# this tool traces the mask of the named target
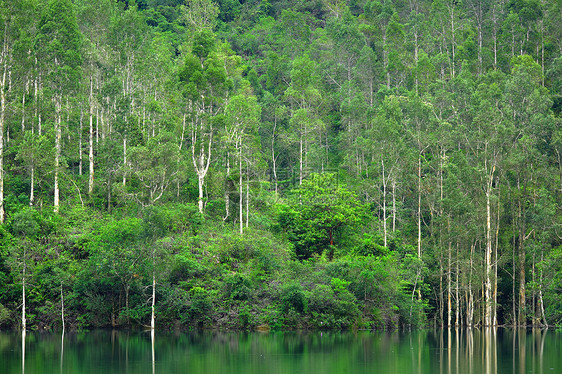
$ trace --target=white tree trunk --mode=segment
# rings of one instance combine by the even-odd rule
[[[382,173],[383,191],[383,232],[384,236],[383,240],[384,244],[384,247],[387,247],[387,217],[386,210],[387,206],[386,201],[386,191],[387,183],[386,179],[385,172],[384,160],[381,158]]]
[[[26,283],[26,274],[25,255],[25,251],[24,254],[24,263],[23,267],[22,284],[22,312],[21,319],[22,327],[22,331],[26,331],[26,293],[25,289]]]
[[[492,294],[492,282],[491,278],[492,274],[492,255],[491,232],[491,214],[490,203],[491,185],[488,184],[486,194],[486,239],[485,262],[485,303],[484,326],[489,327],[492,325],[492,305],[493,301]]]
[[[94,187],[94,157],[93,144],[94,140],[93,121],[93,82],[94,81],[90,80],[89,108],[89,171],[88,194],[92,195]]]
[[[248,228],[249,222],[249,175],[248,177],[249,173],[247,170],[246,181],[246,218],[245,227]]]
[[[122,183],[125,188],[126,185],[126,178],[127,158],[127,138],[125,135],[123,138],[123,169],[124,167]]]
[[[452,249],[451,242],[449,239],[448,250],[447,275],[447,326],[451,328],[452,318]]]
[[[201,145],[198,156],[196,153],[196,146],[199,142],[203,142],[203,139],[198,139],[198,134],[203,138],[202,130],[200,135],[196,128],[192,128],[192,147],[191,145],[192,153],[192,162],[196,173],[198,177],[198,184],[199,190],[198,205],[199,211],[202,215],[204,206],[203,197],[204,180],[209,168],[212,152],[212,146],[213,128],[209,129],[209,137],[206,151],[203,145]]]
[[[57,95],[55,97],[55,163],[54,186],[54,212],[57,213],[59,212],[60,202],[59,175],[61,148],[61,101],[60,103],[61,98]]]
[[[83,126],[83,109],[81,105],[80,111],[79,132],[79,144],[78,148],[79,152],[79,175],[83,175],[83,156],[82,152],[83,144],[82,138]]]
[[[6,103],[5,85],[8,66],[7,56],[8,58],[7,43],[7,22],[5,25],[5,36],[2,53],[0,56],[0,61],[3,65],[2,77],[0,83],[0,157],[0,223],[4,223],[5,210],[4,205],[4,171],[3,167],[4,139],[4,135]]]
[[[63,334],[65,330],[65,326],[64,307],[64,301],[63,288],[63,284],[62,281],[60,285],[61,303],[61,314],[62,328]]]
[[[242,181],[243,183],[242,174],[242,146],[240,141],[238,148],[239,146],[239,222],[239,229],[241,236],[243,233],[243,186]]]
[[[151,330],[153,330],[154,332],[155,326],[155,290],[156,284],[155,275],[155,271],[153,268],[152,277],[152,294],[151,313]]]
[[[30,198],[29,205],[32,206],[33,206],[34,202],[34,191],[35,173],[35,168],[32,164],[31,168],[30,183]]]

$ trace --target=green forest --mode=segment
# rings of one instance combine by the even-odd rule
[[[436,326],[562,326],[562,0],[129,0],[0,0],[0,329],[156,328],[161,329],[383,329]]]

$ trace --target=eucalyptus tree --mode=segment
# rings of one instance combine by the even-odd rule
[[[33,53],[32,42],[34,30],[35,5],[32,1],[14,0],[2,0],[0,4],[0,134],[0,223],[4,223],[6,213],[4,184],[6,172],[5,161],[5,149],[10,139],[10,133],[9,122],[17,123],[15,119],[10,120],[9,115],[16,111],[9,109],[17,106],[15,96],[16,87],[20,86],[22,91],[16,90],[21,96],[21,119],[22,133],[25,129],[25,98],[29,93],[30,78],[29,73]]]
[[[484,272],[485,276],[484,295],[485,310],[483,324],[489,326],[495,325],[495,306],[493,296],[494,268],[497,264],[493,257],[493,237],[494,233],[492,203],[497,198],[498,188],[498,178],[502,172],[502,161],[509,149],[513,134],[513,122],[502,113],[502,106],[504,77],[502,73],[491,72],[486,75],[474,94],[472,110],[474,111],[473,122],[469,130],[470,138],[466,144],[470,149],[470,155],[474,158],[473,162],[480,170],[480,182],[484,193],[485,215],[485,265]]]
[[[299,185],[303,181],[305,169],[308,167],[308,153],[309,147],[312,142],[311,138],[317,131],[321,131],[324,125],[319,115],[318,108],[320,107],[322,98],[319,88],[319,78],[316,72],[316,63],[310,59],[308,55],[295,58],[291,71],[291,82],[284,95],[290,106],[290,110],[291,116],[290,123],[296,137],[295,141],[298,145]]]
[[[363,27],[362,30],[372,34],[373,43],[376,43],[374,50],[382,52],[382,58],[383,68],[387,89],[391,86],[390,56],[391,47],[393,40],[396,35],[400,35],[400,30],[397,23],[397,16],[395,8],[391,1],[370,1],[366,3],[364,10],[364,18],[369,26],[375,26],[367,28]]]
[[[13,216],[9,226],[11,235],[8,236],[8,242],[10,246],[7,261],[9,267],[15,279],[21,280],[21,294],[22,298],[21,311],[21,328],[25,331],[27,327],[27,304],[29,281],[31,279],[37,260],[41,258],[40,240],[44,235],[43,229],[47,226],[38,212],[32,208],[25,208]]]
[[[159,134],[147,140],[145,144],[131,147],[129,151],[130,168],[130,173],[135,183],[139,185],[132,194],[136,202],[143,206],[153,205],[160,200],[165,200],[166,194],[176,180],[185,178],[186,172],[179,148],[172,133],[161,130]]]
[[[255,96],[251,96],[240,94],[232,97],[225,109],[226,128],[225,129],[227,141],[233,145],[238,157],[239,189],[239,232],[243,235],[244,223],[243,204],[244,200],[243,185],[243,160],[248,166],[250,159],[250,155],[258,139],[257,132],[261,114],[261,109],[257,103]],[[249,186],[247,182],[246,187],[246,227],[248,227],[249,201]],[[250,176],[246,175],[247,181]]]
[[[517,210],[518,234],[518,273],[519,277],[518,310],[518,324],[525,326],[527,322],[526,307],[527,303],[526,286],[526,242],[535,228],[529,225],[527,212],[529,197],[533,184],[537,179],[536,174],[542,162],[541,148],[544,141],[550,137],[551,131],[550,127],[554,122],[550,110],[552,103],[546,88],[542,86],[542,78],[541,67],[528,54],[514,59],[512,72],[505,85],[505,113],[513,123],[514,129],[513,146],[515,151],[510,160],[514,168],[515,183],[517,187],[518,205]]]
[[[99,133],[99,125],[95,125],[94,120],[99,123],[100,98],[99,94],[100,82],[103,78],[104,72],[110,65],[110,36],[109,31],[112,23],[117,16],[117,6],[109,0],[95,2],[83,1],[76,2],[78,20],[81,31],[84,36],[84,79],[81,85],[83,95],[87,96],[88,108],[88,195],[92,195],[94,191],[95,155],[95,140]]]
[[[54,211],[58,213],[60,204],[60,196],[59,177],[61,166],[63,105],[69,95],[76,91],[79,81],[82,58],[81,54],[82,36],[79,30],[73,4],[70,0],[51,0],[44,9],[39,24],[39,29],[36,41],[36,48],[39,60],[45,75],[45,83],[51,96],[54,109],[55,164],[54,169]]]
[[[405,163],[409,157],[409,152],[403,137],[405,133],[402,124],[404,114],[398,98],[390,96],[384,99],[376,112],[370,129],[365,132],[367,142],[364,146],[368,151],[368,158],[371,162],[371,168],[366,175],[369,179],[368,183],[372,183],[375,187],[374,192],[379,192],[383,196],[376,196],[379,207],[382,212],[381,219],[383,230],[383,244],[387,247],[388,238],[397,231],[399,191],[401,182],[401,177],[406,171],[407,167]]]
[[[128,139],[134,135],[135,129],[139,127],[138,122],[134,118],[139,116],[138,108],[143,104],[142,100],[140,68],[142,60],[146,57],[148,43],[151,39],[150,31],[140,11],[134,6],[129,6],[127,10],[114,19],[111,26],[111,34],[110,44],[113,49],[115,61],[119,68],[115,70],[114,78],[120,81],[120,88],[115,92],[117,96],[111,98],[113,102],[113,114],[117,132],[121,137],[123,149],[123,171],[127,170],[127,153]],[[127,176],[126,171],[122,176],[122,183],[125,188]]]
[[[205,178],[210,168],[213,152],[214,137],[221,119],[227,99],[234,86],[234,79],[238,73],[239,58],[234,56],[227,44],[220,44],[215,40],[215,36],[210,30],[204,30],[195,36],[191,52],[186,55],[184,62],[179,71],[179,77],[186,103],[185,111],[188,117],[188,126],[190,134],[192,163],[198,178],[198,202],[199,210],[202,214],[204,207],[204,192]]]

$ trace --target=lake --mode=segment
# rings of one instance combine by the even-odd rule
[[[223,332],[167,333],[156,331],[153,337],[150,332],[99,331],[58,334],[50,333],[28,332],[24,335],[13,332],[0,332],[0,374],[66,373],[71,374],[109,374],[220,373],[243,374],[286,373],[294,374],[305,373],[374,373],[378,374],[399,373],[486,373],[562,373],[562,331],[534,329],[452,329],[448,330],[434,330],[379,332],[288,332],[248,333]]]

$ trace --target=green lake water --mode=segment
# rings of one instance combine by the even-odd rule
[[[174,333],[156,332],[153,337],[150,332],[98,331],[60,334],[31,332],[26,333],[0,332],[0,374],[48,374],[53,373],[86,374],[218,373],[247,374],[286,373],[290,374],[309,373],[370,373],[377,374],[400,373],[486,373],[562,373],[562,331],[550,330],[472,329],[433,330],[382,332],[305,332],[231,333],[226,332]]]

